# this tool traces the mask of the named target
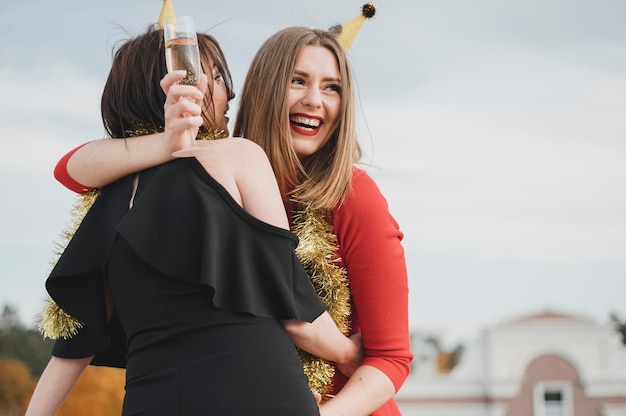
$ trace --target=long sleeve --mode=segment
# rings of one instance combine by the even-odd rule
[[[54,176],[62,185],[71,190],[79,194],[83,194],[94,189],[81,184],[72,178],[69,174],[67,170],[67,164],[70,158],[76,151],[88,143],[84,143],[65,154],[57,163],[54,170]]]
[[[383,372],[391,379],[397,391],[408,376],[413,355],[410,350],[408,322],[408,281],[404,250],[401,244],[403,236],[396,221],[389,212],[387,202],[375,183],[365,172],[355,168],[353,175],[353,191],[343,204],[333,214],[332,221],[339,243],[341,256],[347,271],[352,299],[352,332],[362,332],[363,346],[365,350],[364,364],[372,366]]]

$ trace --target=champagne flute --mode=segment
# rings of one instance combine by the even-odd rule
[[[189,16],[178,16],[167,18],[164,23],[164,31],[165,53],[166,63],[168,72],[179,70],[185,70],[187,75],[178,83],[186,85],[198,85],[200,80],[201,68],[198,43],[193,18]],[[172,153],[176,157],[192,157],[197,150],[207,150],[196,144],[196,138],[189,134],[189,144],[185,149]]]

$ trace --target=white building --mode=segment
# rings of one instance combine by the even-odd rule
[[[551,312],[546,312],[513,320],[486,330],[478,343],[467,348],[459,364],[450,373],[440,374],[420,368],[412,374],[396,397],[404,416],[626,416],[626,350],[614,329],[599,325],[588,319]]]

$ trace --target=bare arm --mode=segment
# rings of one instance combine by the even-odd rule
[[[354,372],[346,384],[336,396],[321,406],[320,411],[320,416],[365,416],[369,415],[388,401],[395,393],[395,388],[392,382],[383,372],[372,366],[363,365]]]
[[[134,137],[126,139],[102,139],[89,142],[77,150],[69,159],[67,165],[67,172],[72,179],[87,187],[98,188],[113,182],[130,174],[173,159],[170,151],[169,154],[163,140],[164,132],[154,135]]]
[[[284,321],[285,327],[296,346],[311,353],[335,362],[342,372],[351,377],[337,395],[329,400],[320,407],[320,416],[367,416],[386,403],[395,393],[395,387],[392,382],[383,372],[376,368],[368,365],[360,365],[361,351],[360,344],[342,335],[338,330],[329,314],[326,312],[312,323],[308,323],[300,321]]]
[[[327,311],[311,323],[296,320],[282,321],[285,329],[296,346],[301,349],[315,355],[336,363],[343,373],[349,376],[359,367],[362,357],[361,345],[358,338],[350,338],[345,336],[340,332],[332,318]]]
[[[26,412],[26,416],[54,416],[73,388],[80,375],[91,361],[93,357],[89,357],[82,359],[66,359],[53,356],[46,367],[38,382]]]
[[[77,150],[69,159],[67,163],[67,172],[72,179],[87,187],[98,188],[130,174],[169,161],[173,159],[172,153],[183,148],[186,143],[186,133],[190,128],[196,132],[202,123],[201,110],[201,101],[206,88],[206,76],[203,75],[204,82],[198,88],[191,86],[176,86],[180,93],[176,95],[168,96],[165,106],[165,116],[166,124],[165,131],[161,133],[124,139],[102,139],[89,142]],[[172,85],[184,77],[185,71],[177,71],[166,76],[161,82],[161,86],[167,94]],[[186,98],[181,100],[181,94]]]

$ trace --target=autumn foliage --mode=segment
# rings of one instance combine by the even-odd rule
[[[15,308],[6,305],[0,314],[0,416],[23,416],[32,395],[38,378],[49,359],[53,341],[43,339],[36,329],[25,327],[20,321]],[[124,394],[125,370],[102,367],[88,366],[56,416],[120,416]]]
[[[33,390],[35,383],[26,365],[20,361],[0,358],[0,416],[10,416],[23,414],[25,410],[25,405]]]
[[[121,414],[124,391],[124,384],[125,374],[124,370],[102,367],[89,366],[81,376],[68,398],[56,416],[73,416],[77,415],[86,416],[118,416]]]
[[[121,412],[124,393],[124,370],[102,367],[89,366],[81,376],[76,385],[59,411],[56,416],[119,416]],[[19,361],[0,358],[0,416],[14,416],[23,415],[25,411],[35,386],[36,382],[31,376],[25,364]]]

